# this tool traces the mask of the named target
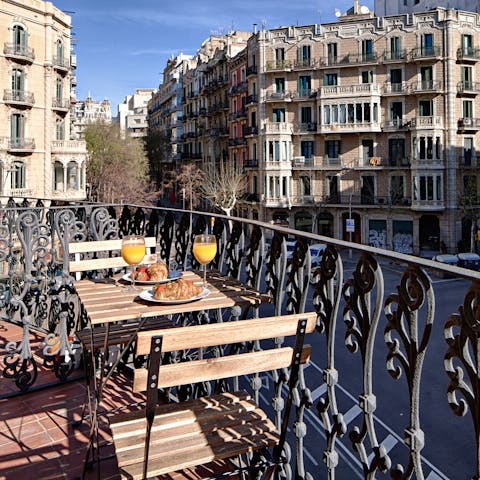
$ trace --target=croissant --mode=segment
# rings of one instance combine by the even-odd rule
[[[157,281],[164,280],[168,277],[168,268],[166,264],[162,262],[158,262],[148,267],[147,271],[149,278],[149,280],[153,281]]]
[[[179,300],[188,299],[198,295],[203,291],[202,287],[194,284],[193,282],[189,280],[180,279],[173,282],[168,283],[159,285],[155,288],[154,295],[155,299],[160,300]]]

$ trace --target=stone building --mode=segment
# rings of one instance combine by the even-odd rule
[[[159,184],[162,180],[165,172],[170,172],[176,169],[177,163],[181,158],[181,146],[183,130],[183,104],[184,74],[192,65],[193,55],[180,54],[169,59],[163,73],[163,81],[149,101],[147,119],[149,133],[152,139],[149,146],[152,151],[151,168],[153,177]]]
[[[87,125],[93,123],[101,121],[107,123],[112,123],[112,118],[111,105],[110,100],[106,98],[100,101],[93,99],[89,94],[85,100],[77,100],[74,109],[74,118],[73,133],[75,138],[84,139],[84,132]]]
[[[438,8],[428,12],[379,17],[363,10],[344,15],[335,22],[320,25],[292,26],[260,31],[250,38],[247,49],[247,95],[259,101],[247,103],[248,163],[251,178],[250,191],[259,193],[258,201],[247,202],[246,209],[251,217],[393,250],[430,256],[439,251],[442,241],[453,252],[463,242],[469,244],[470,232],[469,213],[459,208],[460,196],[469,196],[478,211],[478,184],[477,153],[479,141],[480,83],[476,81],[480,62],[480,14]]]
[[[448,9],[454,9],[475,12],[480,12],[480,3],[476,0],[375,0],[374,6],[375,14],[379,17],[401,14],[412,13],[416,13],[430,10],[438,7],[442,7]]]
[[[71,18],[51,3],[38,0],[7,1],[1,2],[0,15],[0,43],[4,46],[0,51],[0,84],[4,90],[0,97],[0,195],[7,196],[65,200],[79,200],[85,198],[85,173],[86,147],[84,142],[76,140],[71,130],[71,109],[75,102],[75,78],[76,58],[72,51],[71,34]]]
[[[123,103],[118,105],[118,115],[117,120],[119,124],[121,132],[128,132],[129,135],[136,138],[142,138],[146,136],[148,131],[148,124],[147,120],[148,110],[148,104],[156,90],[155,88],[141,88],[136,90],[134,94],[126,96]]]

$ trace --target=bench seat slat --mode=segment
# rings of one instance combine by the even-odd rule
[[[228,393],[228,392],[217,395],[190,400],[181,403],[186,408],[197,410],[216,408],[231,403],[236,403],[243,401],[250,400],[251,398],[250,394],[244,390],[233,393]],[[117,429],[117,437],[122,432],[121,428],[125,428],[128,433],[128,425],[132,422],[140,422],[145,420],[145,409],[140,409],[135,411],[123,412],[110,417],[109,416],[109,421],[111,429]],[[161,415],[170,411],[172,403],[158,405],[155,410],[155,415]],[[143,414],[143,419],[141,418]]]
[[[237,394],[220,395],[192,401],[159,406],[152,430],[152,435],[150,443],[149,476],[158,475],[169,471],[178,470],[219,459],[227,458],[261,448],[275,445],[279,438],[277,430],[265,413],[250,400],[243,400],[249,395],[242,391]],[[122,415],[129,420],[125,423],[116,421],[111,426],[119,465],[126,478],[141,478],[145,436],[145,418],[142,411],[135,412],[139,421],[139,425],[128,414]],[[130,436],[125,429],[127,425],[130,429]],[[157,414],[161,408],[162,414]]]

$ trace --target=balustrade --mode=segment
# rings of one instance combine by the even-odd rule
[[[11,200],[0,209],[0,261],[4,265],[5,279],[0,285],[0,308],[3,317],[24,327],[22,339],[6,339],[2,360],[3,381],[14,381],[22,391],[34,387],[38,368],[28,333],[36,329],[48,334],[43,347],[48,365],[63,380],[71,373],[73,353],[70,336],[85,324],[68,269],[68,242],[122,237],[133,232],[157,237],[159,257],[178,269],[193,265],[191,237],[206,230],[214,216],[213,232],[220,247],[212,267],[272,296],[273,303],[264,307],[276,312],[304,312],[309,301],[318,314],[316,339],[312,340],[311,366],[302,370],[294,397],[296,420],[288,439],[290,445],[283,454],[282,478],[431,478],[479,478],[478,447],[480,435],[478,410],[480,358],[478,354],[480,323],[477,312],[480,301],[480,273],[400,253],[273,225],[215,214],[129,205],[84,205],[46,208],[42,203],[17,205]],[[273,407],[279,419],[283,408],[281,371],[251,381],[255,395]],[[326,244],[319,266],[312,267],[308,244]],[[435,282],[436,276],[445,274],[456,278],[456,283]],[[287,251],[287,235],[295,239],[293,250]],[[56,343],[58,355],[49,355],[54,338]],[[402,238],[393,243],[401,251]],[[100,278],[108,272],[91,272]],[[353,250],[354,256],[344,254]]]

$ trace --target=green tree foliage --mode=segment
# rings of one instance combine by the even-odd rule
[[[122,136],[118,125],[98,122],[87,126],[85,133],[88,155],[87,172],[87,182],[90,186],[90,198],[97,201],[114,203],[122,201],[129,203],[151,203],[158,194],[151,187],[148,176],[149,167],[147,158],[141,141],[128,135]]]

